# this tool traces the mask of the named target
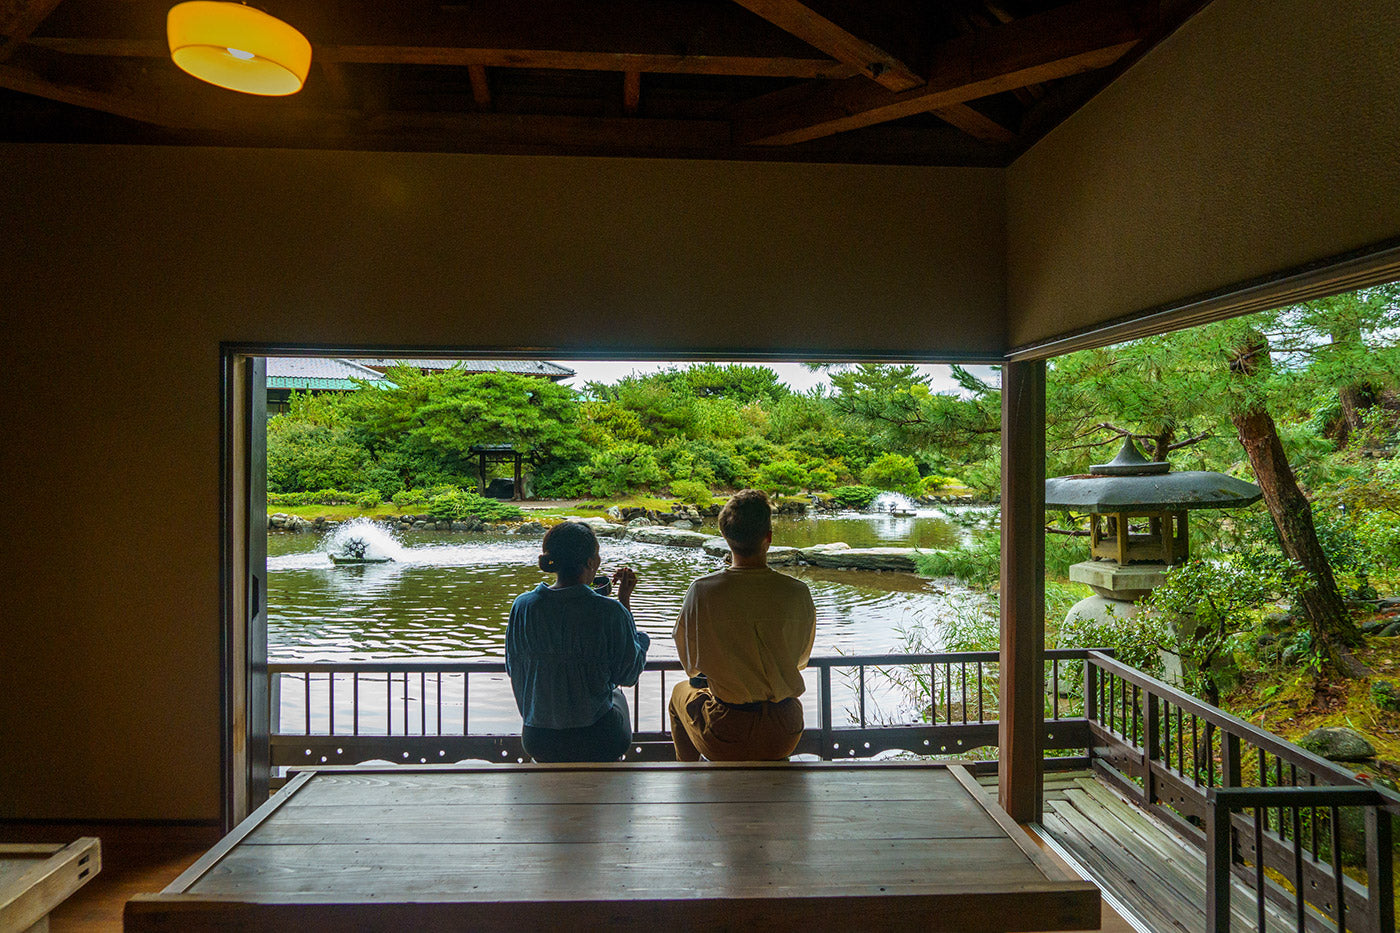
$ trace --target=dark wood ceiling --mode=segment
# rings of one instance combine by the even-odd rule
[[[259,98],[211,87],[179,71],[169,59],[164,33],[168,0],[0,0],[0,139],[377,150],[569,154],[947,165],[1005,165],[1200,8],[1206,0],[461,0],[268,0],[257,5],[300,29],[314,44],[312,71],[302,92],[286,98]]]

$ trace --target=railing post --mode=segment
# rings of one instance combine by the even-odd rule
[[[1156,787],[1156,777],[1152,764],[1159,759],[1161,752],[1160,732],[1161,728],[1160,715],[1161,707],[1156,696],[1149,690],[1144,690],[1142,694],[1146,702],[1143,763],[1144,769],[1143,791],[1144,803],[1149,807],[1157,801]]]
[[[269,709],[270,735],[275,736],[280,734],[282,679],[282,673],[269,673]]]
[[[1392,848],[1392,822],[1390,814],[1379,806],[1372,806],[1365,809],[1368,891],[1368,900],[1373,919],[1372,929],[1388,933],[1395,930],[1394,884]]]
[[[1092,768],[1095,755],[1095,741],[1092,729],[1092,724],[1098,721],[1098,669],[1090,653],[1086,651],[1084,662],[1084,715],[1086,723],[1090,724],[1088,735],[1087,757]]]
[[[1229,933],[1230,923],[1231,874],[1233,855],[1231,836],[1231,810],[1227,801],[1220,799],[1212,789],[1208,797],[1206,832],[1206,933]]]
[[[832,760],[832,709],[831,686],[831,672],[829,664],[823,664],[820,668],[820,694],[821,700],[819,714],[819,720],[821,748],[820,757],[824,760]]]
[[[1221,779],[1223,787],[1236,787],[1241,786],[1242,777],[1241,772],[1241,749],[1240,738],[1225,729],[1221,729],[1222,768]]]

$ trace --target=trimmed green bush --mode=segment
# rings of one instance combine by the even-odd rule
[[[709,505],[713,497],[710,489],[702,482],[691,480],[673,480],[670,487],[673,496],[680,501],[694,505]]]
[[[882,490],[895,491],[914,496],[921,494],[922,478],[919,474],[917,466],[911,457],[893,453],[884,453],[861,472],[862,483]]]
[[[355,506],[361,508],[373,508],[382,504],[383,498],[377,489],[370,489],[363,492],[348,492],[332,489],[324,489],[312,492],[267,493],[267,505],[273,506],[296,507],[310,505],[332,505]]]
[[[872,487],[863,485],[848,485],[838,487],[831,492],[832,499],[844,507],[854,509],[865,509],[879,495],[880,491]]]
[[[461,521],[470,518],[476,518],[486,521],[509,521],[524,517],[520,507],[482,496],[473,492],[455,487],[436,493],[427,503],[428,514],[439,520]]]

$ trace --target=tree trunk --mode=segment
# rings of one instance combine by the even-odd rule
[[[1154,437],[1152,456],[1155,461],[1166,461],[1170,445],[1173,441],[1175,433],[1174,426],[1168,425],[1162,427]]]
[[[1360,431],[1364,426],[1364,413],[1376,403],[1376,393],[1374,387],[1368,383],[1362,382],[1356,384],[1344,386],[1339,390],[1339,394],[1343,417],[1343,423],[1339,426],[1338,437],[1338,445],[1345,445],[1353,432]]]
[[[1247,454],[1285,554],[1302,568],[1306,578],[1297,597],[1312,632],[1314,648],[1332,669],[1352,677],[1366,672],[1347,649],[1362,642],[1360,632],[1351,621],[1339,592],[1329,562],[1317,538],[1310,503],[1296,482],[1271,415],[1260,406],[1232,417],[1240,441]],[[1260,338],[1254,345],[1237,350],[1230,367],[1237,376],[1250,377],[1267,361],[1267,344]]]
[[[1339,398],[1343,415],[1342,422],[1338,427],[1338,444],[1343,447],[1348,441],[1352,433],[1359,431],[1364,427],[1364,414],[1376,401],[1375,387],[1363,380],[1342,386],[1339,390]],[[1331,332],[1333,345],[1355,351],[1363,345],[1359,320],[1350,318],[1344,321],[1338,319]]]

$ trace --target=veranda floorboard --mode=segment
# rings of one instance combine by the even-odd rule
[[[1124,901],[1153,929],[1195,931],[1203,928],[1206,887],[1204,854],[1176,832],[1092,777],[1079,777],[1061,802],[1047,803],[1046,827],[1058,842],[1070,849],[1096,879]],[[1231,905],[1232,928],[1247,933],[1257,929],[1255,892],[1237,878],[1232,884]],[[1269,930],[1291,930],[1295,920],[1272,902],[1266,906]]]
[[[1056,840],[1068,850],[1100,885],[1112,891],[1154,933],[1198,933],[1201,925],[1189,926],[1179,919],[1159,895],[1155,897],[1147,890],[1135,871],[1111,859],[1103,850],[1103,841],[1088,830],[1086,824],[1075,819],[1073,808],[1066,802],[1056,802],[1045,814],[1043,824]]]

